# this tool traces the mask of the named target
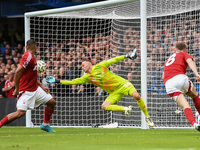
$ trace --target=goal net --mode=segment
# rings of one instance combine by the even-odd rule
[[[49,88],[57,104],[50,123],[53,126],[91,126],[95,124],[103,124],[111,122],[118,122],[120,126],[141,127],[141,111],[132,97],[124,96],[117,105],[127,106],[132,105],[133,109],[132,114],[128,117],[124,115],[124,112],[110,112],[101,110],[101,105],[109,94],[88,83],[81,85],[74,85],[70,86],[57,84],[48,84],[45,80],[46,76],[51,75],[62,80],[72,80],[85,74],[81,70],[81,62],[89,58],[94,65],[104,60],[129,53],[136,47],[138,56],[134,61],[128,59],[112,65],[109,68],[112,72],[132,82],[136,89],[141,95],[141,74],[146,72],[146,70],[141,71],[141,67],[140,10],[140,1],[131,1],[103,2],[75,7],[63,8],[37,12],[31,12],[26,14],[27,23],[26,28],[26,37],[34,39],[38,46],[36,59],[45,61],[47,65],[46,72],[38,74],[39,78],[43,85]],[[182,41],[187,43],[188,47],[188,51],[193,57],[199,70],[199,46],[200,40],[199,36],[200,28],[199,16],[200,0],[147,0],[147,84],[147,108],[157,128],[170,127],[192,127],[184,116],[184,112],[178,106],[166,93],[164,85],[161,76],[164,62],[170,55],[176,42]],[[34,125],[38,126],[43,122],[44,106],[32,111],[31,120]],[[198,85],[192,72],[188,69],[188,74],[199,92]],[[191,98],[187,98],[195,114],[195,110]]]

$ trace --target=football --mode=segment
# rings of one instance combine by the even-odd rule
[[[46,63],[44,61],[40,60],[38,60],[37,63],[37,72],[40,73],[45,71],[46,69]]]

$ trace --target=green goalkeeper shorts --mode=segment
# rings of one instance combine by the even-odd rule
[[[126,80],[126,82],[120,85],[118,89],[117,89],[108,96],[105,101],[111,102],[113,104],[117,104],[120,100],[125,94],[129,96],[132,96],[132,93],[136,91],[137,91],[133,85],[132,84],[132,83]]]

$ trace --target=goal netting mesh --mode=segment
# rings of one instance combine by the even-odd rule
[[[140,20],[140,1],[130,1],[125,3],[86,9],[82,9],[74,11],[30,17],[30,37],[37,41],[37,60],[44,60],[48,66],[45,72],[38,74],[39,78],[43,85],[48,86],[57,104],[50,123],[53,126],[90,126],[94,124],[103,124],[111,122],[118,122],[120,126],[141,127],[141,111],[132,97],[124,96],[117,105],[127,106],[132,105],[134,110],[131,115],[127,117],[123,112],[110,112],[101,110],[101,105],[109,94],[88,83],[81,85],[74,85],[70,86],[57,84],[47,84],[45,80],[46,76],[51,75],[62,80],[71,80],[80,77],[84,74],[81,70],[81,62],[88,58],[92,61],[94,65],[101,61],[131,52],[136,47],[139,56],[134,61],[126,59],[109,67],[112,72],[132,82],[136,89],[141,95],[141,73]],[[161,79],[164,62],[170,55],[173,51],[173,46],[178,42],[182,41],[187,43],[188,47],[188,51],[193,57],[199,70],[199,63],[200,25],[199,16],[200,0],[147,0],[147,105],[149,113],[155,123],[155,127],[192,127],[184,116],[184,112],[178,106],[166,93],[162,79]],[[32,111],[31,120],[36,127],[43,122],[44,106],[39,107],[41,108]],[[187,73],[199,92],[199,87],[192,72],[189,69]],[[187,98],[195,114],[195,110],[191,98]]]

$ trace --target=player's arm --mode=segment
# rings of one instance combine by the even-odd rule
[[[18,65],[18,67],[16,71],[14,76],[15,82],[15,89],[13,93],[13,95],[18,95],[19,93],[19,82],[22,74],[25,70],[25,68],[20,65]]]
[[[121,61],[125,59],[125,55],[120,55],[122,56],[118,56],[114,58],[108,59],[110,60],[100,62],[99,64],[103,66],[107,67],[113,64]]]
[[[115,58],[110,59],[106,61],[101,62],[100,64],[106,67],[107,67],[113,64],[121,61],[125,59],[126,58],[130,58],[128,59],[135,60],[133,59],[137,58],[136,48],[135,50],[134,48],[133,52],[125,55],[115,57]]]
[[[82,77],[78,78],[75,79],[71,81],[67,80],[61,80],[57,79],[52,76],[48,76],[46,79],[47,82],[50,83],[60,83],[64,85],[75,85],[82,84],[87,82],[87,74],[83,75]]]
[[[14,86],[8,87],[6,85],[3,89],[2,87],[2,91],[6,92],[12,89]]]
[[[86,82],[85,78],[81,77],[82,78],[77,78],[71,81],[67,80],[60,80],[60,83],[64,85],[76,85],[86,83]]]
[[[194,73],[196,75],[196,79],[200,84],[200,76],[197,70],[197,68],[195,63],[190,57],[189,59],[188,57],[187,62],[190,68]]]

